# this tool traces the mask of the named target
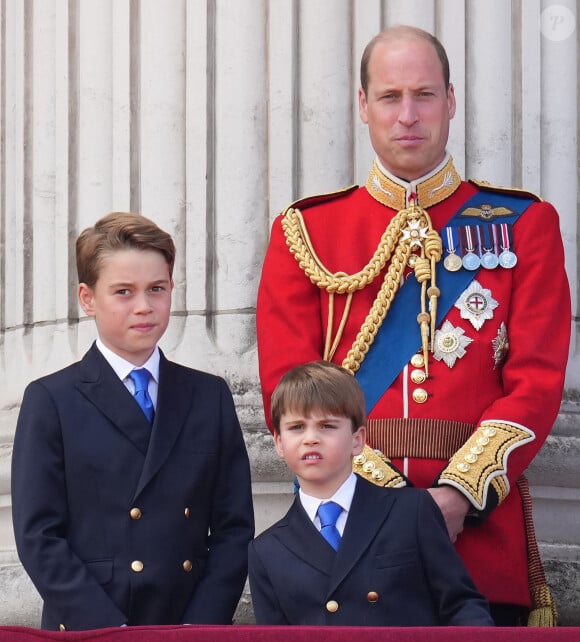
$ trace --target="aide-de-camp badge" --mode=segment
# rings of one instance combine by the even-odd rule
[[[465,348],[474,340],[465,335],[464,330],[458,327],[454,327],[449,321],[445,321],[441,329],[435,331],[433,357],[439,361],[443,360],[450,369],[454,366],[458,358],[462,358],[466,353]]]
[[[480,329],[485,321],[493,318],[493,310],[499,306],[498,302],[492,296],[490,290],[482,287],[475,278],[468,287],[460,296],[454,306],[459,309],[462,318],[470,321],[470,322],[476,330]]]
[[[507,333],[507,329],[504,322],[502,322],[499,329],[496,337],[492,340],[494,365],[494,370],[501,366],[504,363],[509,351],[509,341]]]

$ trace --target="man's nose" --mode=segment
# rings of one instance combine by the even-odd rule
[[[401,97],[398,121],[407,126],[412,126],[418,119],[418,112],[416,103],[413,96],[405,96]]]

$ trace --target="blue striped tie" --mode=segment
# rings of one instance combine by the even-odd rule
[[[134,383],[135,387],[134,397],[138,404],[141,408],[150,423],[152,423],[154,415],[154,409],[152,401],[148,391],[148,385],[151,374],[147,369],[143,368],[141,369],[134,370],[128,375]]]
[[[317,512],[321,522],[321,533],[334,550],[338,550],[341,538],[340,534],[336,527],[336,522],[343,509],[340,505],[334,502],[328,502],[320,505]]]

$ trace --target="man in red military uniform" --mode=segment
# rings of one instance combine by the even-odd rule
[[[341,364],[356,376],[365,391],[369,421],[367,432],[370,447],[355,461],[355,470],[381,485],[400,487],[407,485],[427,488],[442,512],[450,535],[480,590],[489,599],[496,624],[523,624],[529,608],[542,604],[554,614],[549,594],[538,580],[537,558],[524,472],[547,437],[560,407],[570,335],[570,298],[557,212],[551,205],[528,193],[461,181],[446,150],[450,122],[456,110],[445,50],[431,34],[411,27],[397,27],[381,33],[370,42],[362,56],[359,110],[377,156],[365,186],[297,201],[275,220],[258,293],[257,322],[260,374],[268,423],[270,396],[283,373],[296,364],[322,358]]]

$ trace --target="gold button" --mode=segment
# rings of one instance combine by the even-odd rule
[[[367,473],[371,473],[375,468],[376,466],[374,462],[372,461],[367,461],[363,466],[363,471]]]
[[[411,268],[413,269],[415,266],[419,257],[415,254],[411,254],[408,259],[407,261],[407,265]]]
[[[371,474],[371,478],[376,481],[381,481],[384,479],[385,475],[383,471],[378,469],[374,469]]]
[[[144,566],[143,562],[139,560],[136,560],[131,563],[131,568],[134,572],[139,573],[143,571],[144,567]]]
[[[422,354],[417,353],[412,356],[410,363],[413,367],[417,368],[421,368],[425,366],[424,358]]]
[[[417,384],[421,384],[425,382],[426,378],[426,373],[422,370],[416,369],[411,372],[411,373],[410,377],[413,383]]]
[[[496,429],[491,427],[490,427],[483,429],[483,433],[486,437],[490,438],[495,436],[496,434]]]
[[[133,507],[130,511],[130,515],[131,519],[136,520],[140,519],[142,515],[142,513],[140,509],[136,507]]]
[[[470,448],[470,452],[476,455],[482,454],[483,452],[483,448],[481,445],[477,445]]]
[[[368,591],[367,598],[368,602],[372,603],[376,603],[377,602],[379,598],[379,594],[378,593],[374,591],[370,591],[369,593]]]
[[[326,603],[326,607],[327,611],[331,613],[335,613],[338,609],[339,607],[338,603],[334,600],[331,600]]]
[[[457,464],[457,468],[460,472],[465,473],[469,471],[471,469],[470,468],[469,464],[462,462],[461,462]]]
[[[467,462],[471,464],[476,463],[478,458],[476,454],[472,453],[467,453],[464,458],[466,462]]]
[[[183,563],[183,568],[186,572],[190,572],[192,569],[192,562],[189,560],[185,560]]]
[[[428,393],[424,389],[420,388],[418,388],[413,391],[412,396],[413,399],[416,403],[421,404],[426,402],[428,397]]]
[[[64,624],[60,624],[59,626],[59,630],[62,631],[66,631],[66,628]]]
[[[186,507],[184,511],[185,518],[188,519],[190,518],[190,508],[188,507]]]
[[[366,457],[365,455],[361,453],[362,454],[356,455],[353,459],[353,463],[360,466],[366,462]]]

